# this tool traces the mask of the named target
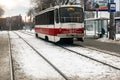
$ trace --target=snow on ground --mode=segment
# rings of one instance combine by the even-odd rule
[[[118,70],[116,70],[110,67],[103,65],[102,64],[91,60],[78,55],[71,52],[69,52],[54,45],[54,44],[43,41],[39,39],[35,39],[35,37],[20,33],[21,32],[16,32],[18,33],[23,37],[39,51],[44,56],[65,74],[73,80],[119,80],[120,78],[120,71]],[[92,51],[88,52],[86,51],[88,50],[84,51],[84,54],[93,54],[97,56],[98,54],[102,54],[101,53]],[[106,58],[103,56],[101,56],[101,59],[103,60]],[[112,60],[116,59],[114,56]],[[81,48],[81,50],[82,51],[85,49]],[[74,49],[76,50],[80,50],[80,49]],[[109,55],[106,57],[109,58]],[[16,49],[19,51],[17,48]],[[26,52],[27,54],[27,51]]]
[[[17,75],[14,77],[18,78],[15,80],[37,80],[35,79],[39,80],[38,79],[42,80],[40,79],[44,80],[42,79],[53,80],[65,80],[62,78],[63,77],[59,75],[50,65],[37,54],[36,53],[36,52],[31,49],[26,43],[17,36],[15,34],[11,33],[10,34],[10,35],[12,39],[11,42],[12,40],[12,47],[13,45],[12,49],[13,55],[15,61],[13,62],[16,62],[16,65],[14,66],[19,65],[19,67],[16,67],[15,75]],[[22,74],[24,74],[27,76],[22,76]],[[26,77],[26,79],[22,79],[24,78]]]
[[[120,44],[120,34],[116,34],[116,36],[115,40],[112,40],[104,37],[97,40],[103,42],[113,43]]]
[[[67,46],[69,47],[65,47],[71,50],[76,51],[84,55],[86,55],[93,58],[103,62],[114,66],[118,68],[120,68],[120,57],[118,57],[111,55],[101,52],[92,50],[87,48],[78,47],[76,46],[77,47],[73,46],[75,47]],[[112,53],[111,52],[111,54],[112,54]],[[97,55],[97,56],[96,57],[96,55]]]
[[[21,30],[24,31],[34,33],[35,33],[35,30],[33,29],[31,30]]]

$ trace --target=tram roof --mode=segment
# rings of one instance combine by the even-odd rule
[[[59,5],[61,6],[56,6],[48,8],[45,9],[34,15],[35,16],[42,14],[46,12],[51,11],[58,8],[63,7],[79,7],[83,8],[79,5]]]

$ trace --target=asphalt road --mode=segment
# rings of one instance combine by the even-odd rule
[[[76,41],[73,43],[78,44],[79,44],[83,46],[87,46],[97,48],[98,49],[107,51],[112,52],[118,53],[120,56],[120,44],[114,43],[101,42],[95,39],[85,39],[85,41],[84,42]]]

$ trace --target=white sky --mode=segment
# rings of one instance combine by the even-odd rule
[[[20,15],[25,16],[27,11],[31,6],[30,4],[30,0],[0,0],[0,6],[4,6],[3,7],[5,11],[4,17],[8,17],[17,15],[22,14]],[[120,1],[119,0],[115,0],[117,7],[117,11],[120,10],[119,5]],[[103,16],[104,16],[104,15],[103,14]],[[105,16],[106,16],[106,15],[105,14]]]
[[[2,6],[5,11],[5,13],[3,17],[7,17],[14,16],[21,14],[23,16],[27,15],[26,14],[26,13],[31,6],[30,4],[30,0],[0,0],[0,6]]]

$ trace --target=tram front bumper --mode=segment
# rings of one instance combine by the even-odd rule
[[[74,34],[58,34],[57,36],[61,38],[80,38],[84,37],[84,34],[76,34],[72,33]]]

